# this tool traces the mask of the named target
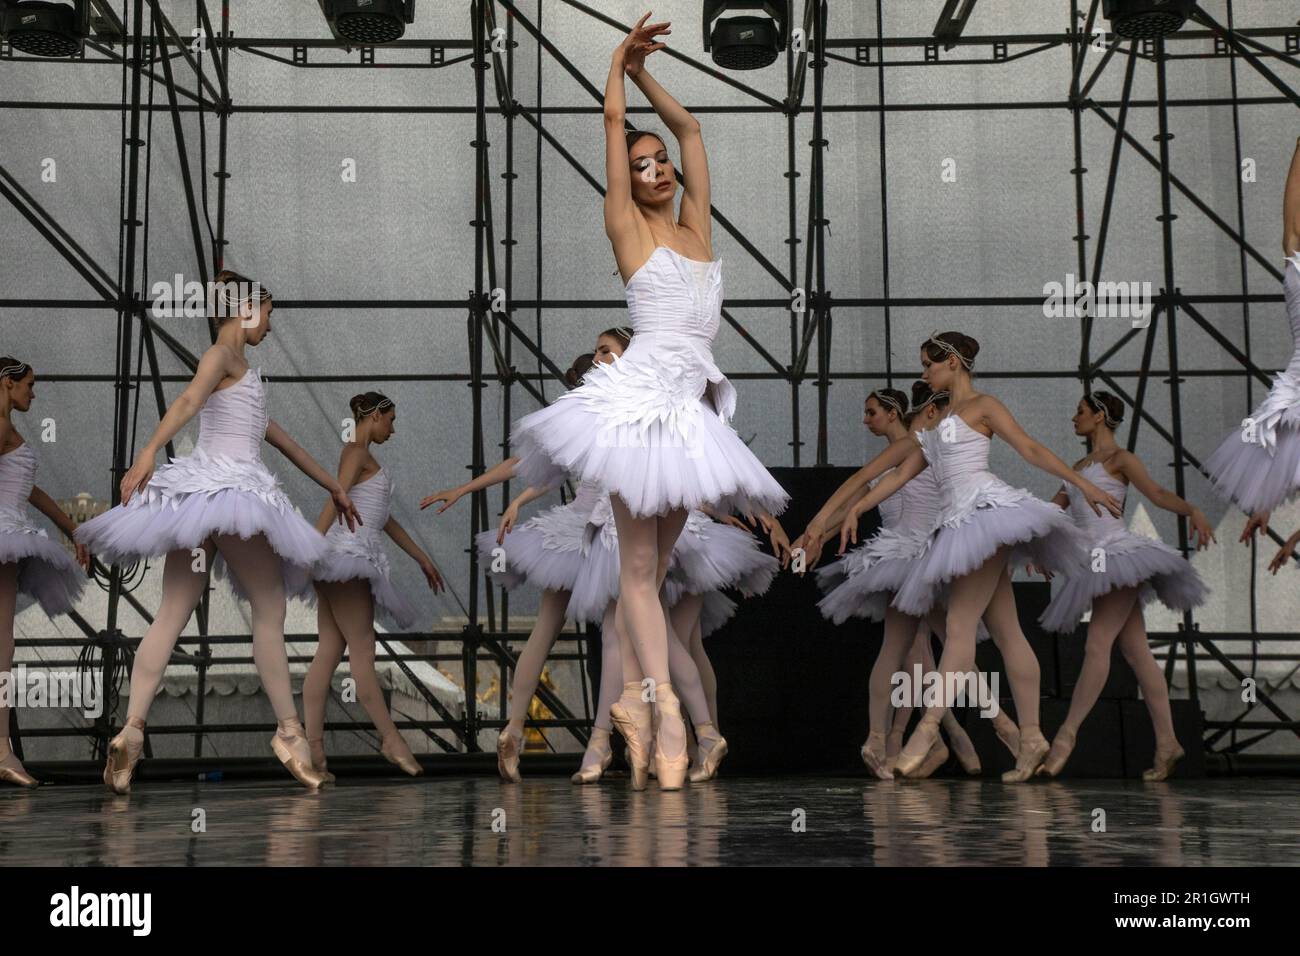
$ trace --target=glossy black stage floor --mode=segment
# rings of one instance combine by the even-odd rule
[[[995,780],[947,778],[913,782],[883,782],[848,776],[726,777],[676,793],[630,792],[625,778],[613,777],[596,786],[573,787],[564,776],[540,775],[511,786],[483,773],[409,778],[360,777],[313,794],[287,781],[199,783],[143,782],[127,797],[116,797],[97,785],[62,785],[0,792],[0,860],[6,866],[332,866],[869,865],[894,866],[1294,866],[1300,863],[1300,779],[1218,778],[1151,784],[1122,780],[1055,781],[1008,787]]]

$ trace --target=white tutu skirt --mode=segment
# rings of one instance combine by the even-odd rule
[[[1248,514],[1275,509],[1300,490],[1300,379],[1292,379],[1283,372],[1275,381],[1268,401],[1273,402],[1289,392],[1291,405],[1276,419],[1274,443],[1267,445],[1245,441],[1241,430],[1230,433],[1204,463],[1216,490]],[[1265,415],[1260,407],[1251,414],[1257,422]]]
[[[961,509],[941,516],[940,524],[929,540],[929,545],[893,599],[893,606],[906,613],[922,617],[943,595],[945,585],[978,569],[1003,546],[1012,546],[1010,561],[1014,564],[1030,562],[1050,572],[1065,574],[1087,567],[1083,535],[1065,511],[1022,490],[1002,485],[978,492],[971,503]]]
[[[75,538],[100,557],[119,564],[162,555],[172,551],[198,549],[212,535],[235,535],[246,540],[261,534],[286,566],[285,589],[292,592],[295,579],[289,565],[309,567],[326,552],[325,537],[306,521],[281,488],[278,481],[258,459],[237,459],[195,451],[193,455],[175,459],[157,469],[148,484],[124,505],[118,505],[78,527]],[[217,578],[228,578],[237,595],[246,596],[235,576],[226,574],[221,561],[215,567]]]
[[[816,571],[817,583],[826,595],[817,605],[824,617],[836,624],[842,624],[852,616],[879,622],[884,619],[890,601],[912,572],[919,557],[925,553],[929,536],[913,533],[901,533],[883,528],[876,535],[831,564]]]
[[[526,583],[543,590],[572,591],[586,556],[589,512],[570,503],[554,506],[515,526],[498,546],[496,529],[479,532],[475,539],[479,557],[490,580],[509,590]]]
[[[368,542],[355,549],[332,548],[309,569],[291,568],[290,573],[290,592],[314,608],[318,602],[314,582],[344,582],[363,579],[369,586],[375,613],[393,628],[404,630],[410,628],[417,620],[418,612],[406,597],[392,584],[387,556],[381,549],[377,555],[371,552]]]
[[[626,352],[612,363],[599,363],[585,375],[583,385],[558,397],[551,405],[518,419],[510,436],[520,458],[516,473],[525,483],[542,488],[566,476],[591,481],[620,498],[636,516],[663,514],[675,508],[694,509],[706,504],[744,513],[762,509],[776,515],[784,509],[789,497],[721,415],[703,401],[710,382],[686,359],[677,365],[665,349],[638,348],[636,337]]]
[[[1096,545],[1104,549],[1105,570],[1093,571],[1087,568],[1068,576],[1039,619],[1045,630],[1061,633],[1074,631],[1082,616],[1097,598],[1118,589],[1140,587],[1139,600],[1144,605],[1155,598],[1172,610],[1182,612],[1203,604],[1208,591],[1203,581],[1187,560],[1177,551],[1161,542],[1126,531],[1110,541]]]
[[[715,591],[704,595],[700,613],[701,637],[707,637],[721,627],[735,615],[737,604],[721,592]]]
[[[33,525],[25,514],[9,508],[0,508],[0,564],[18,563],[17,581],[18,597],[17,610],[22,610],[36,601],[47,615],[54,616],[71,610],[81,595],[86,583],[86,574],[62,545],[48,536],[44,530]]]

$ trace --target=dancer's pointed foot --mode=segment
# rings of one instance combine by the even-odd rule
[[[277,731],[271,741],[271,747],[276,756],[290,773],[301,783],[309,789],[316,790],[327,782],[326,775],[313,769],[311,751],[304,727],[297,717],[279,721]]]
[[[327,760],[323,744],[323,738],[308,739],[311,758],[311,765],[313,769],[322,775],[326,783],[333,783],[336,778],[327,768]]]
[[[1053,738],[1047,757],[1037,771],[1037,775],[1055,777],[1060,774],[1067,762],[1076,744],[1076,737],[1074,732],[1062,727]]]
[[[145,720],[137,717],[129,717],[125,726],[109,743],[107,760],[103,776],[104,783],[117,794],[122,795],[129,793],[132,777],[143,753]]]
[[[40,786],[40,782],[26,771],[19,759],[10,749],[6,748],[4,755],[0,760],[0,783],[28,788],[34,788]]]
[[[929,755],[931,748],[939,734],[940,718],[927,714],[921,721],[899,754],[895,772],[904,776],[910,776],[919,769]]]
[[[713,724],[701,724],[696,730],[699,751],[702,756],[688,775],[691,783],[705,782],[714,778],[722,761],[728,753],[728,743]]]
[[[502,779],[508,782],[515,783],[521,782],[521,775],[519,771],[519,763],[522,750],[522,734],[511,734],[509,726],[500,732],[497,742],[498,770]]]
[[[381,745],[381,753],[388,762],[396,766],[409,776],[421,776],[425,772],[417,760],[399,731],[384,739]]]
[[[1175,740],[1170,749],[1163,749],[1158,744],[1155,754],[1153,767],[1144,771],[1141,778],[1147,782],[1154,782],[1166,780],[1172,773],[1177,762],[1185,755],[1185,751]]]
[[[907,775],[908,780],[926,779],[946,763],[950,754],[949,748],[945,744],[942,737],[936,737],[929,751],[918,768]]]
[[[952,713],[948,711],[941,722],[943,729],[947,736],[953,752],[964,770],[969,775],[977,775],[981,773],[982,767],[978,754],[968,735]]]
[[[649,702],[642,700],[640,682],[630,682],[625,684],[622,696],[610,707],[611,722],[623,737],[627,745],[627,758],[631,773],[631,786],[633,790],[645,790],[648,780],[648,769],[651,758],[652,722],[652,708]]]
[[[596,727],[592,731],[578,771],[571,776],[571,783],[580,785],[597,783],[611,764],[613,757],[609,730]]]
[[[860,754],[865,765],[876,778],[883,780],[892,780],[894,775],[892,764],[897,758],[887,756],[888,742],[885,734],[878,732],[871,732],[861,748]]]
[[[1050,746],[1038,727],[1022,728],[1020,734],[1020,745],[1015,769],[1002,774],[1003,783],[1015,783],[1027,781],[1033,776],[1049,752]]]
[[[999,709],[997,714],[992,718],[994,730],[997,737],[1007,748],[1014,757],[1018,755],[1020,747],[1020,731],[1016,723],[1005,712]]]
[[[686,780],[689,764],[685,743],[686,728],[681,715],[680,703],[669,682],[656,685],[655,691],[654,717],[655,733],[654,762],[660,790],[669,791],[681,789]],[[681,727],[679,739],[674,734],[674,724]],[[677,751],[676,756],[667,756],[673,749]],[[680,740],[680,745],[674,746],[675,740]]]

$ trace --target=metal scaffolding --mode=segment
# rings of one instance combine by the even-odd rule
[[[1243,106],[1300,103],[1300,96],[1266,61],[1299,67],[1300,31],[1296,24],[1236,31],[1229,0],[1226,27],[1198,7],[1197,24],[1162,40],[1131,41],[1106,33],[1103,54],[1091,54],[1100,2],[1061,1],[1063,29],[1053,34],[885,37],[884,0],[875,0],[876,37],[828,36],[829,0],[805,0],[802,11],[803,48],[786,50],[786,98],[778,100],[673,48],[661,52],[746,95],[747,105],[692,105],[692,113],[780,113],[786,117],[787,261],[773,262],[715,204],[712,218],[785,292],[787,296],[730,299],[722,319],[761,359],[767,370],[732,377],[783,382],[789,387],[790,465],[827,464],[828,391],[834,379],[893,379],[891,325],[894,310],[921,307],[1041,305],[1041,298],[1017,296],[897,297],[890,294],[886,116],[901,111],[1071,110],[1078,273],[1097,284],[1102,277],[1117,171],[1124,155],[1159,170],[1164,280],[1148,327],[1132,329],[1099,354],[1094,354],[1092,316],[1081,319],[1078,366],[1040,371],[981,370],[982,378],[1057,378],[1104,385],[1130,406],[1129,449],[1145,425],[1172,449],[1176,492],[1182,495],[1187,468],[1202,465],[1182,444],[1181,386],[1188,378],[1237,375],[1269,385],[1265,370],[1219,331],[1199,311],[1207,303],[1239,304],[1248,330],[1251,304],[1279,302],[1280,294],[1248,292],[1247,256],[1280,280],[1281,272],[1245,236],[1243,199],[1238,185],[1236,226],[1208,206],[1170,167],[1171,109],[1230,105],[1236,129]],[[89,39],[81,56],[61,62],[22,56],[0,46],[0,63],[39,61],[50,71],[95,62],[122,65],[120,102],[0,101],[3,110],[114,110],[122,117],[119,263],[115,272],[99,263],[0,165],[0,193],[85,280],[93,297],[0,298],[3,308],[114,309],[117,316],[116,366],[112,375],[48,375],[52,379],[114,383],[113,496],[129,461],[141,388],[151,387],[157,414],[166,410],[158,361],[159,344],[192,370],[196,356],[151,316],[141,292],[140,246],[148,227],[146,149],[155,112],[170,119],[179,161],[195,261],[202,282],[221,269],[225,245],[228,124],[241,113],[475,114],[474,290],[465,298],[404,300],[284,299],[275,304],[284,309],[464,310],[470,357],[468,373],[372,375],[374,381],[457,381],[470,386],[473,476],[485,470],[484,388],[501,388],[504,413],[499,443],[508,455],[514,387],[543,403],[541,383],[564,376],[540,342],[544,314],[558,310],[624,307],[622,300],[544,297],[538,226],[538,298],[513,298],[516,120],[523,120],[544,143],[602,195],[603,186],[544,125],[546,115],[600,113],[602,92],[571,63],[541,27],[543,6],[561,3],[624,33],[626,25],[577,0],[539,0],[535,22],[513,0],[466,0],[469,27],[464,38],[404,39],[383,48],[354,48],[347,62],[312,62],[314,50],[344,48],[335,38],[237,37],[224,3],[216,31],[205,0],[194,0],[195,18],[215,56],[196,56],[155,0],[130,0],[121,40]],[[879,119],[882,281],[879,296],[832,297],[824,260],[830,220],[824,207],[825,116],[827,112],[875,113]],[[446,69],[465,64],[474,70],[474,104],[449,106],[236,104],[230,98],[231,49],[273,60],[287,69]],[[487,587],[485,608],[479,608],[479,562],[471,538],[469,604],[459,654],[394,653],[388,644],[377,659],[397,661],[441,719],[399,722],[452,749],[435,731],[450,731],[464,750],[475,752],[480,729],[505,726],[505,693],[495,720],[479,714],[474,695],[480,663],[500,668],[502,687],[514,662],[506,597]],[[1064,46],[1070,51],[1071,72],[1057,97],[1026,101],[898,103],[886,101],[885,70],[1010,63]],[[1185,294],[1174,273],[1174,190],[1240,248],[1242,292],[1231,295]],[[1239,664],[1296,656],[1258,654],[1258,643],[1295,637],[1256,631],[1250,632],[1204,632],[1190,611],[1177,632],[1151,635],[1166,651],[1167,677],[1182,654],[1195,700],[1197,659],[1208,656],[1240,680],[1248,676]],[[91,646],[106,691],[119,687],[132,646],[117,624],[123,600],[147,621],[152,617],[122,585],[128,569],[98,567],[110,599],[102,627],[71,615]],[[831,372],[833,312],[838,306],[880,309],[885,367],[846,373]],[[192,735],[197,758],[205,735],[251,728],[204,723],[204,689],[208,666],[252,658],[212,658],[214,644],[248,642],[248,635],[210,635],[206,592],[197,612],[198,638],[185,638],[172,663],[196,667],[199,684],[196,723],[149,731]],[[1263,692],[1232,721],[1207,721],[1207,749],[1236,753],[1278,730],[1300,734],[1300,724]],[[1105,196],[1095,239],[1085,230],[1083,117],[1097,116],[1113,130]],[[1170,98],[1165,78],[1168,60],[1226,57],[1234,94],[1226,98]],[[190,112],[215,118],[215,228],[208,217],[208,183],[194,183],[182,116]],[[453,716],[408,668],[414,661],[460,660],[466,689],[465,714]],[[877,72],[877,103],[827,104],[823,70],[831,61]],[[1206,332],[1240,368],[1232,371],[1180,368],[1178,327],[1189,321]],[[543,106],[540,62],[545,54],[585,89],[589,103]],[[789,316],[787,343],[762,343],[732,313],[738,306],[782,310]],[[504,238],[495,235],[489,116],[504,121]],[[592,705],[585,685],[583,718],[543,686],[537,694],[556,719],[536,722],[586,739]],[[515,100],[515,51],[522,42],[538,46],[537,103]],[[797,221],[797,120],[811,111],[806,221]],[[806,381],[817,389],[817,428],[811,457],[804,453],[799,388]],[[1158,150],[1151,152],[1126,129],[1130,112],[1156,109],[1159,123]],[[1094,99],[1092,88],[1116,58],[1125,70],[1122,96],[1114,101]],[[1276,96],[1237,96],[1238,59],[1276,88]],[[1145,408],[1153,375],[1169,387],[1171,421],[1160,422]],[[1122,347],[1146,331],[1140,367],[1118,370],[1110,364]],[[115,728],[113,697],[95,728],[93,756],[100,757]],[[1136,70],[1154,70],[1158,93],[1153,101],[1131,97]],[[473,495],[471,535],[489,526],[487,493]],[[383,63],[382,49],[428,51],[428,62]],[[1169,369],[1152,368],[1152,355],[1161,320],[1168,341]],[[514,367],[516,345],[538,366],[535,373]],[[1219,643],[1255,641],[1250,654],[1226,653]],[[518,319],[527,310],[535,314],[538,333],[532,337]],[[494,310],[491,289],[504,289],[508,308]],[[406,640],[446,640],[448,634],[404,634]],[[1188,552],[1187,523],[1179,519],[1179,548]],[[209,148],[204,135],[196,147],[206,170]],[[505,43],[493,43],[503,9]],[[1266,708],[1272,720],[1250,719],[1257,705]],[[559,658],[584,659],[582,644]],[[534,198],[539,224],[543,205],[540,186]],[[629,120],[651,110],[629,106]],[[166,93],[166,103],[153,102],[155,87]],[[290,635],[289,641],[313,641],[316,635]],[[31,643],[68,648],[67,640]],[[284,381],[329,381],[301,375]],[[327,730],[366,726],[330,723]],[[133,349],[146,367],[132,367]]]

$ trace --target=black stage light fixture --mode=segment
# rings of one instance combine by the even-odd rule
[[[323,12],[336,38],[352,46],[372,47],[396,41],[404,35],[406,24],[413,23],[415,11],[415,0],[318,0]]]
[[[764,68],[774,63],[788,40],[788,29],[791,17],[789,0],[705,0],[703,11],[703,49],[712,54],[713,61],[722,68],[733,70],[751,70]],[[768,16],[743,16],[718,19],[721,14],[738,10],[760,10]]]
[[[1103,15],[1111,22],[1113,32],[1119,36],[1134,39],[1153,39],[1171,34],[1180,29],[1189,17],[1195,5],[1194,0],[1103,0]]]
[[[81,52],[88,29],[88,6],[86,0],[76,0],[70,3],[50,2],[43,0],[0,0],[0,32],[14,49],[33,56],[59,58],[75,56]]]

